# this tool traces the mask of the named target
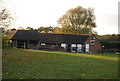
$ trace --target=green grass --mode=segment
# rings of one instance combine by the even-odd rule
[[[6,49],[4,50],[3,51],[3,79],[118,79],[118,55],[116,54],[89,54],[71,53],[58,52],[48,51],[42,51],[32,50],[14,49]]]

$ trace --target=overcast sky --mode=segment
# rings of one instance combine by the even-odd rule
[[[12,28],[24,27],[25,28],[29,26],[35,28],[37,28],[43,26],[54,26],[52,27],[58,26],[57,21],[61,16],[65,14],[65,12],[69,9],[74,8],[78,6],[82,6],[82,7],[86,8],[90,7],[95,9],[94,13],[96,17],[96,22],[97,26],[94,30],[98,32],[98,34],[102,35],[105,34],[117,34],[118,32],[118,1],[120,0],[9,0],[8,4],[7,2],[7,7],[9,8],[12,13],[13,14],[17,14],[15,15],[16,21],[13,25]]]

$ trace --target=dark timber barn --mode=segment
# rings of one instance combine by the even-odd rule
[[[97,40],[96,36],[91,34],[92,35],[87,34],[89,35],[78,35],[64,34],[60,34],[44,33],[39,33],[38,31],[34,30],[19,30],[9,39],[12,40],[12,46],[16,48],[32,49],[49,50],[59,50],[57,51],[62,50],[63,52],[63,50],[68,52],[87,53],[100,53],[101,51],[101,47],[102,47],[101,43]]]

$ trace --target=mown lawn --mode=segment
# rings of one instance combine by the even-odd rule
[[[32,50],[14,49],[4,49],[3,52],[3,79],[118,79],[118,55],[116,54],[89,54],[71,53],[56,52],[48,51],[42,51]]]

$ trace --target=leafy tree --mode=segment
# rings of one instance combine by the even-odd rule
[[[22,27],[18,27],[18,30],[26,30]]]
[[[33,28],[29,27],[27,27],[26,30],[35,30]]]
[[[12,27],[11,31],[15,31],[17,29],[13,28]]]
[[[44,30],[42,31],[39,32],[41,33],[46,33]]]
[[[13,17],[9,11],[5,8],[3,9],[1,9],[0,12],[0,28],[3,34],[8,28],[9,28],[14,20]]]
[[[110,42],[108,43],[113,42],[119,41],[120,35],[120,34],[115,34],[117,35],[113,34],[110,34],[112,35],[108,34],[106,35],[100,35],[102,36],[98,35],[97,37],[100,42]]]
[[[119,50],[120,47],[120,43],[119,38],[120,38],[120,34],[107,34],[105,35],[96,35],[98,40],[99,40],[104,47],[103,52],[112,52],[110,53],[116,52],[120,52],[120,48]]]
[[[49,26],[50,27],[41,27],[37,29],[41,32],[42,31],[44,31],[46,33],[54,32],[53,31],[53,27]]]
[[[92,29],[93,28],[97,27],[96,26],[95,19],[95,17],[93,13],[94,10],[91,8],[89,8],[87,9],[80,6],[76,7],[78,8],[74,8],[69,10],[58,20],[58,25],[59,23],[62,27],[62,31],[63,33],[78,34],[90,33],[94,33]]]
[[[53,33],[62,33],[62,29],[59,27],[54,27]]]
[[[11,22],[12,18],[13,19],[11,15],[7,9],[2,9],[0,12],[0,26],[3,27],[8,28],[10,26]]]
[[[39,27],[38,30],[40,31],[44,29],[44,27]]]
[[[8,35],[2,35],[2,48],[8,48],[9,46],[9,40],[10,42]]]
[[[7,29],[11,26],[11,25],[14,20],[14,19],[12,15],[8,9],[5,5],[5,4],[7,0],[3,1],[5,0],[1,0],[0,3],[0,31],[2,31],[2,36],[1,35],[0,38],[2,37],[2,46],[4,48],[9,46],[9,37],[6,35],[8,34],[10,30]],[[0,41],[0,43],[1,43],[1,42]]]

